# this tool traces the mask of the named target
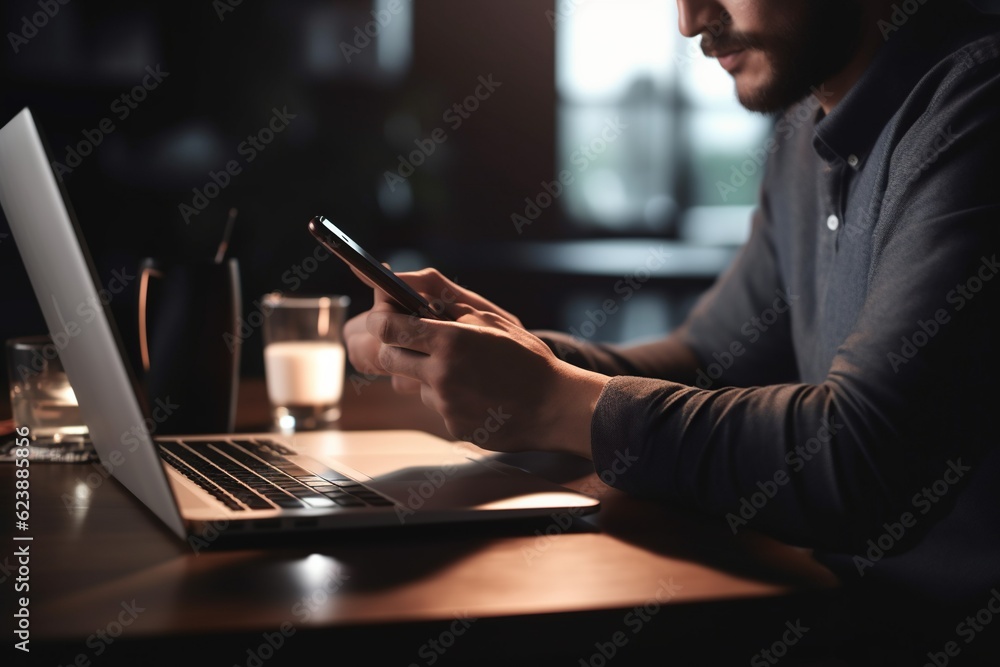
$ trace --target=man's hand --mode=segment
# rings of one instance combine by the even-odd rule
[[[456,323],[424,319],[401,313],[377,290],[374,309],[350,320],[344,330],[351,362],[358,370],[390,374],[398,391],[419,392],[424,403],[441,414],[451,435],[490,449],[508,451],[536,449],[568,451],[590,457],[590,421],[599,396],[608,378],[561,362],[541,340],[524,329],[517,318],[478,295],[452,283],[433,270],[399,276],[430,301],[441,300]]]
[[[435,269],[428,268],[420,271],[396,274],[424,297],[432,306],[449,314],[457,320],[456,314],[450,311],[450,306],[460,304],[498,315],[519,327],[522,325],[517,317],[477,294],[458,285],[445,277]],[[343,331],[351,365],[368,375],[392,375],[379,365],[378,356],[379,342],[368,332],[367,319],[370,312],[401,312],[396,304],[362,274],[354,271],[359,278],[374,289],[375,304],[371,310],[360,314],[347,322]],[[396,390],[405,393],[416,393],[419,389],[419,383],[400,376],[393,376],[393,383]]]

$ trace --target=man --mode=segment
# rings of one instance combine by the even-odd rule
[[[450,296],[458,323],[419,320],[399,314],[377,294],[374,309],[350,321],[346,331],[351,362],[390,375],[397,390],[419,392],[456,437],[468,437],[498,405],[512,417],[484,445],[497,450],[532,448],[567,451],[591,458],[599,472],[611,467],[621,452],[636,460],[615,482],[624,490],[724,516],[734,531],[749,526],[816,549],[817,558],[867,591],[881,582],[947,610],[940,636],[963,644],[955,613],[985,608],[1000,577],[1000,471],[994,413],[998,359],[993,323],[1000,293],[1000,194],[994,180],[1000,145],[1000,27],[961,0],[914,0],[897,5],[889,0],[678,0],[681,33],[702,38],[702,48],[733,76],[739,100],[749,109],[808,118],[801,129],[776,132],[749,243],[680,329],[660,342],[624,348],[583,344],[556,333],[529,334],[513,315],[429,270],[403,276],[430,297]]]

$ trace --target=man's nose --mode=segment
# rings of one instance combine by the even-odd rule
[[[726,9],[716,0],[677,0],[679,21],[679,32],[686,37],[695,37],[704,32],[711,21],[718,19]]]

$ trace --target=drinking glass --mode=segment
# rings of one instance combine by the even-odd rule
[[[32,336],[6,340],[6,349],[12,416],[16,427],[27,427],[35,446],[51,446],[58,445],[68,438],[72,439],[87,435],[88,431],[82,419],[75,394],[61,363],[56,346],[49,336]]]
[[[333,428],[341,416],[340,404],[343,390],[346,357],[342,331],[350,301],[349,297],[336,295],[313,297],[291,297],[272,292],[262,298],[265,370],[267,387],[275,427],[284,432]]]

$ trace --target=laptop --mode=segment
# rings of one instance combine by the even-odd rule
[[[79,317],[81,304],[98,304],[97,280],[79,229],[57,183],[44,144],[29,108],[24,109],[0,130],[0,199],[52,338],[60,342],[59,353],[98,456],[114,477],[182,539],[217,534],[224,527],[226,534],[428,524],[536,517],[572,511],[575,516],[598,510],[598,501],[496,460],[496,456],[467,443],[453,443],[419,431],[330,431],[280,435],[271,433],[154,438],[141,426],[153,423],[143,409],[108,308],[87,308],[88,318]]]

